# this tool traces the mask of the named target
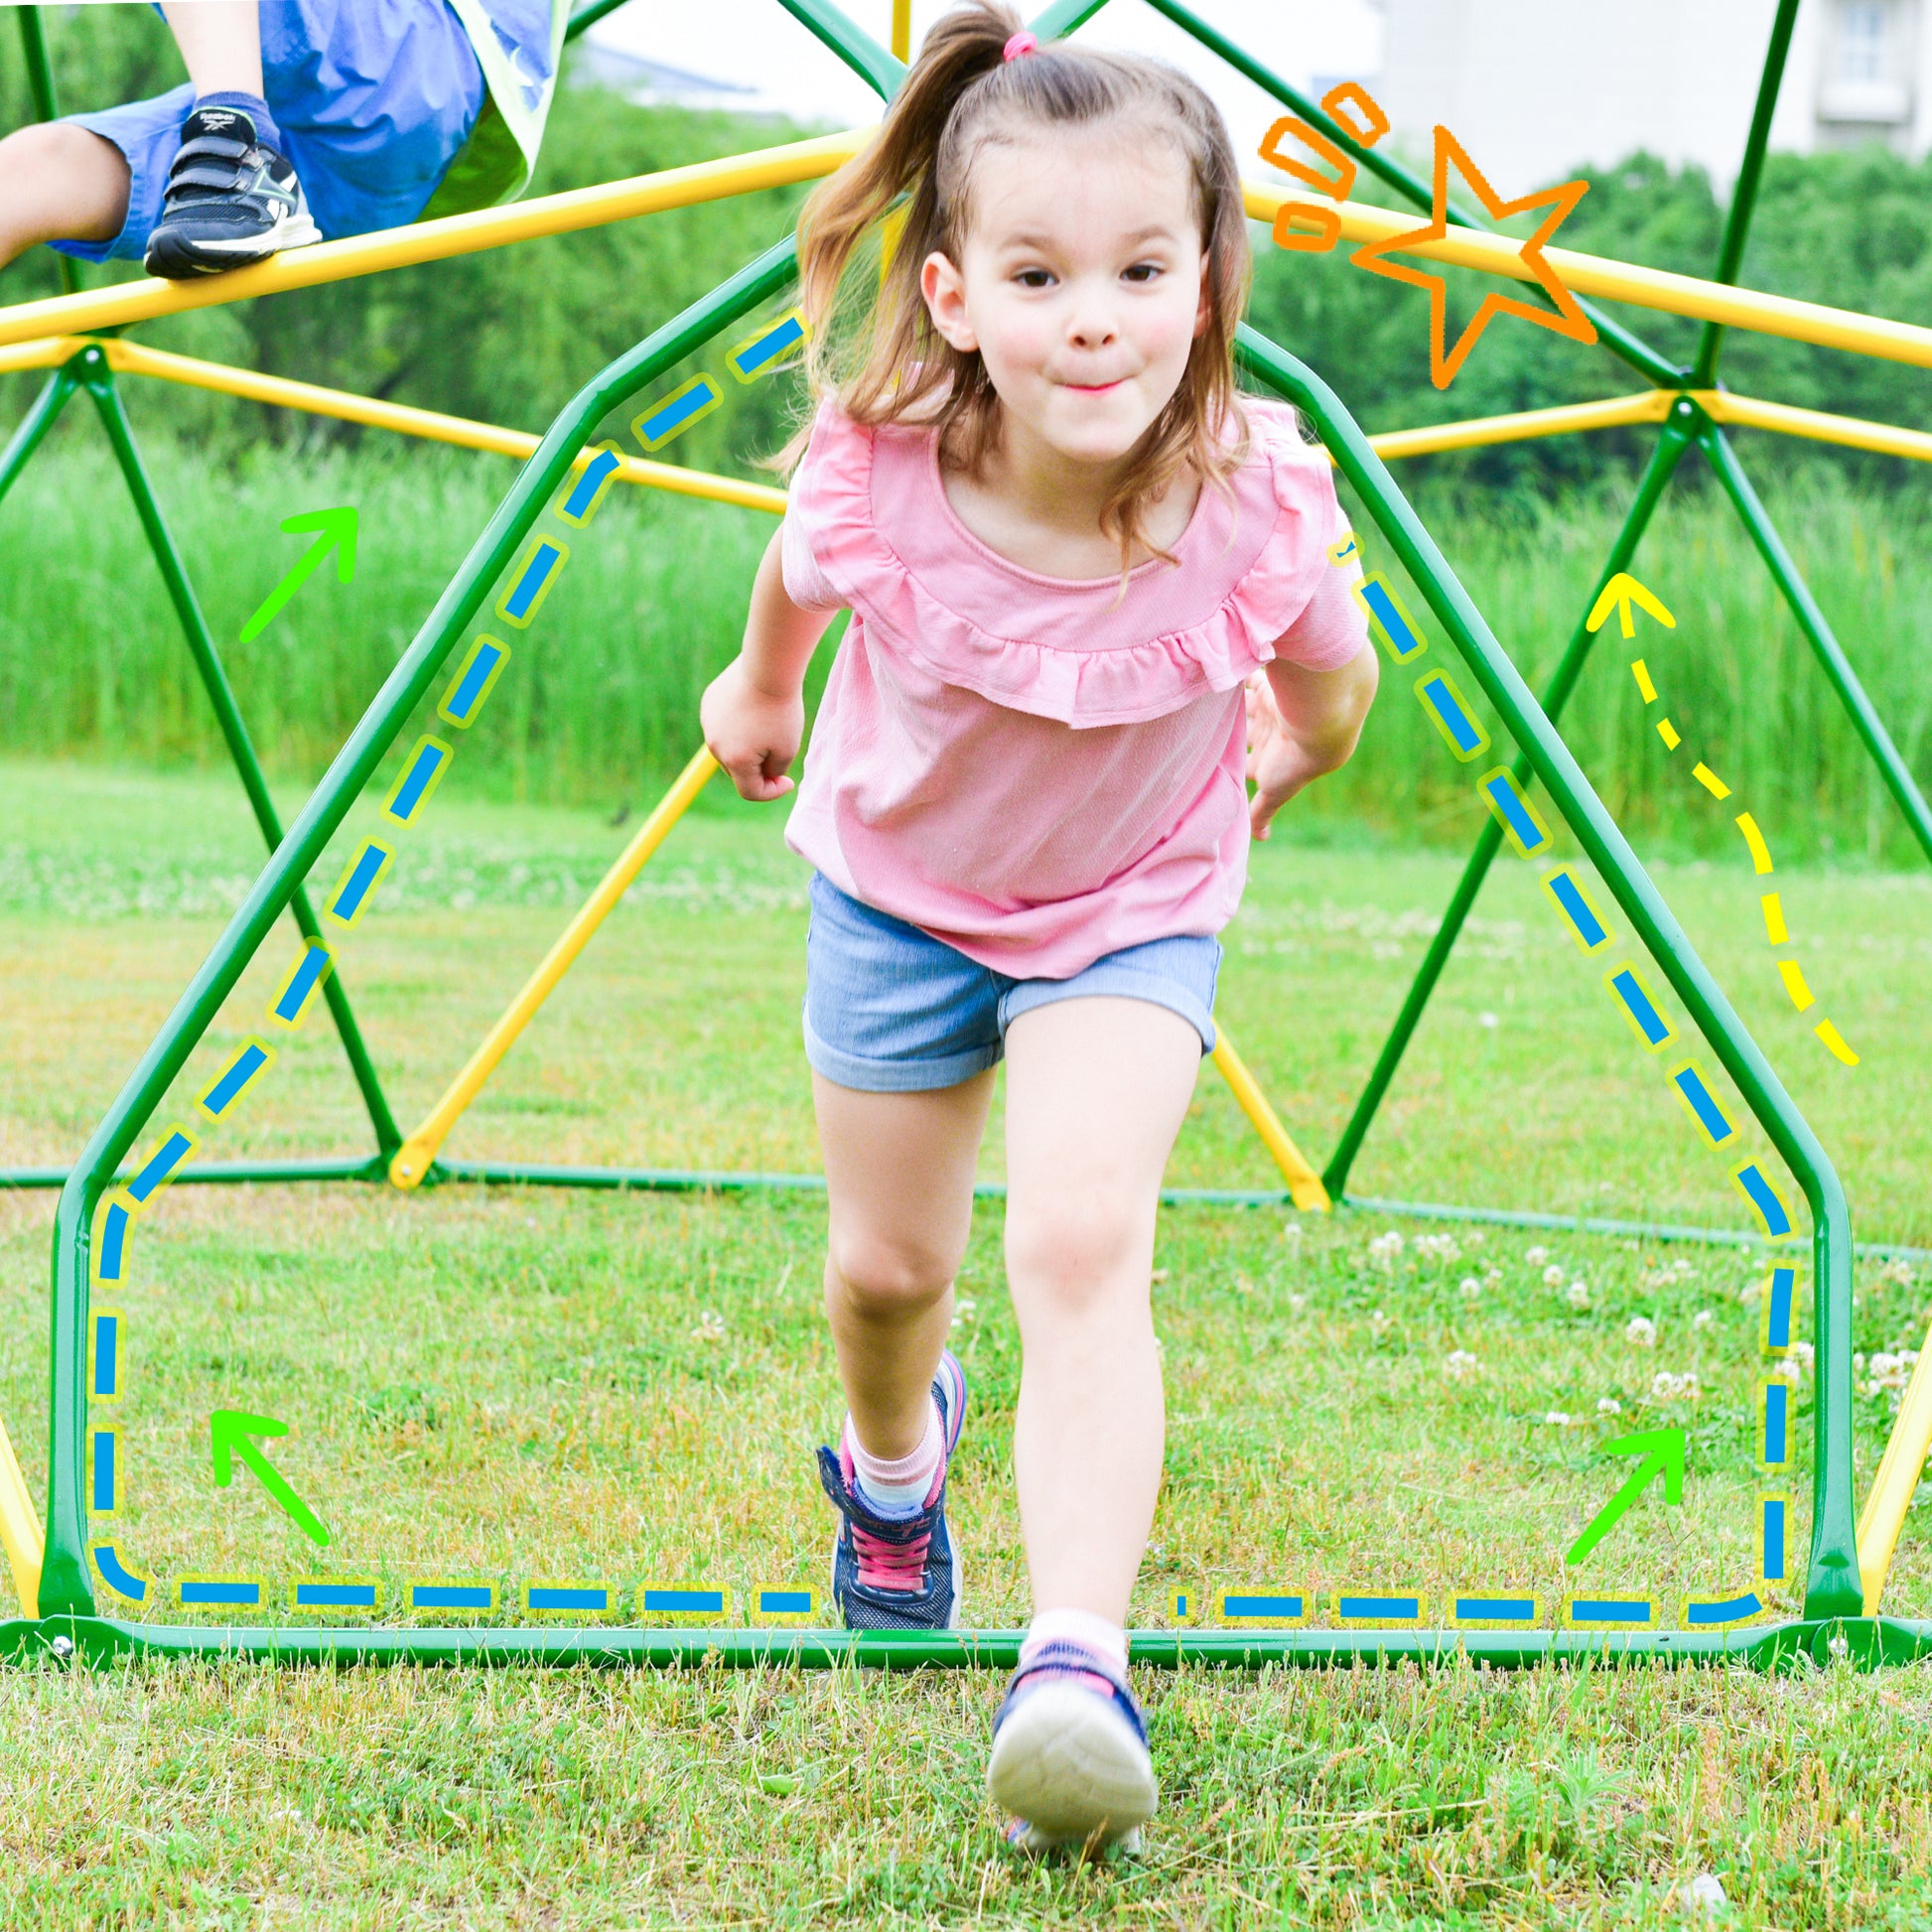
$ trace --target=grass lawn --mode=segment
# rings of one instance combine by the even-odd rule
[[[1143,1674],[1165,1798],[1144,1861],[1088,1871],[1015,1866],[982,1796],[987,1727],[1002,1685],[985,1674],[313,1672],[144,1666],[94,1675],[0,1674],[0,1740],[18,1769],[0,1797],[0,1917],[8,1926],[1676,1924],[1687,1880],[1716,1873],[1742,1924],[1932,1924],[1932,1674],[1407,1671]],[[808,1454],[839,1417],[819,1299],[820,1199],[313,1186],[172,1189],[137,1225],[126,1287],[117,1548],[158,1583],[139,1615],[180,1620],[162,1592],[191,1574],[374,1575],[395,1594],[409,1577],[817,1584],[829,1526]],[[1342,1214],[1186,1207],[1165,1213],[1154,1288],[1169,1383],[1168,1478],[1135,1617],[1161,1625],[1174,1588],[1529,1590],[1652,1595],[1734,1594],[1753,1584],[1753,1499],[1767,1483],[1794,1490],[1793,1567],[1808,1537],[1809,1380],[1798,1372],[1799,1464],[1774,1479],[1756,1465],[1760,1252]],[[449,1156],[810,1172],[817,1160],[797,1032],[805,898],[775,817],[708,798],[669,843],[448,1143]],[[1353,1176],[1360,1193],[1744,1228],[1730,1162],[1765,1145],[1707,1150],[1525,867],[1503,862]],[[237,793],[220,776],[0,763],[0,1164],[70,1161],[260,863]],[[1742,846],[1733,861],[1656,866],[1660,885],[1840,1167],[1862,1240],[1932,1247],[1925,1080],[1932,878],[1780,869],[1784,910],[1813,991],[1863,1057],[1849,1070],[1824,1052],[1778,983]],[[345,947],[343,972],[405,1129],[421,1116],[629,833],[602,815],[471,803],[457,775]],[[1331,1145],[1450,889],[1453,857],[1276,838],[1228,941],[1218,1013],[1316,1163]],[[1028,1608],[1007,1457],[1020,1366],[993,1201],[977,1213],[954,1334],[974,1390],[950,1512],[968,1562],[968,1621],[1010,1627]],[[295,1035],[206,1156],[365,1152],[370,1139],[325,1018]],[[38,1493],[43,1472],[49,1192],[0,1196],[0,1410]],[[1691,1431],[1683,1507],[1649,1496],[1577,1572],[1562,1555],[1628,1469],[1603,1442],[1671,1422]],[[212,1486],[207,1417],[223,1407],[287,1420],[270,1455],[331,1529],[322,1552],[248,1478]],[[1273,1171],[1210,1067],[1170,1173],[1174,1185],[1268,1187]],[[1858,1348],[1917,1347],[1932,1268],[1871,1256],[1858,1268]],[[295,947],[286,925],[245,979],[154,1125],[180,1117],[246,1034]],[[1932,1616],[1932,1566],[1913,1518],[1885,1607]],[[1891,1421],[1882,1386],[1858,1403],[1862,1490]],[[316,874],[332,883],[360,818]],[[983,1173],[1001,1177],[997,1116]]]

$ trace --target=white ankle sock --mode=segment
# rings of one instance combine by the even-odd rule
[[[1066,1641],[1077,1643],[1125,1674],[1128,1660],[1128,1642],[1125,1629],[1104,1616],[1078,1608],[1064,1607],[1035,1612],[1020,1651],[1020,1663],[1024,1667],[1048,1643]]]
[[[922,1508],[944,1456],[944,1435],[936,1401],[929,1401],[926,1433],[915,1450],[894,1460],[873,1455],[861,1443],[849,1413],[845,1422],[844,1440],[851,1452],[856,1472],[856,1485],[868,1502],[884,1516],[913,1515]]]

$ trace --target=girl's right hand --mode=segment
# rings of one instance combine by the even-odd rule
[[[742,798],[768,803],[795,788],[788,771],[802,741],[805,721],[802,691],[783,697],[758,687],[742,653],[709,685],[701,701],[700,718],[707,748],[732,779]]]

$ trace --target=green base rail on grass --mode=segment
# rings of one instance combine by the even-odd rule
[[[167,1090],[264,938],[286,910],[303,919],[303,882],[601,419],[793,279],[794,243],[787,238],[606,369],[559,416],[292,827],[281,833],[218,666],[96,349],[60,368],[0,459],[3,494],[75,388],[87,387],[100,412],[273,856],[70,1171],[19,1170],[0,1184],[61,1186],[54,1232],[48,1534],[39,1622],[0,1626],[0,1647],[104,1657],[130,1653],[391,1659],[678,1662],[704,1656],[819,1664],[1010,1661],[1016,1632],[885,1640],[836,1632],[718,1631],[348,1629],[145,1625],[95,1617],[85,1504],[87,1305],[92,1214]],[[1306,412],[1518,747],[1517,773],[1541,783],[1798,1182],[1811,1213],[1817,1361],[1811,1538],[1802,1622],[1712,1632],[1279,1631],[1138,1633],[1135,1654],[1145,1662],[1310,1662],[1469,1655],[1504,1664],[1637,1655],[1767,1664],[1810,1653],[1890,1662],[1932,1651],[1932,1625],[1863,1617],[1853,1496],[1850,1209],[1828,1158],[1565,747],[1553,723],[1586,663],[1590,633],[1580,623],[1540,707],[1340,402],[1311,371],[1244,326],[1238,346],[1246,370]],[[1604,345],[1677,394],[1601,583],[1630,560],[1683,453],[1695,443],[1711,461],[1914,833],[1932,858],[1932,815],[1712,418],[1687,391],[1714,387],[1721,329],[1706,329],[1694,368],[1678,369],[1598,313]],[[1345,1202],[1380,1210],[1687,1238],[1749,1239],[1716,1230],[1362,1199],[1342,1193],[1348,1170],[1502,840],[1487,826],[1329,1170],[1330,1192]],[[208,1164],[182,1176],[210,1181],[379,1179],[398,1137],[344,1002],[336,1017],[380,1144],[377,1156]],[[611,1187],[822,1187],[817,1177],[480,1163],[439,1163],[436,1179]],[[1717,280],[1735,282],[1798,0],[1779,0],[1743,166],[1725,224]],[[1254,64],[1176,0],[1156,7],[1415,201],[1428,205],[1426,185],[1358,146],[1315,105]],[[903,78],[903,65],[826,0],[779,1],[885,96]],[[1105,0],[1059,0],[1035,25],[1043,40],[1093,16]],[[1261,1205],[1286,1199],[1273,1191],[1171,1189],[1163,1198]]]
[[[703,1630],[604,1626],[563,1628],[206,1627],[148,1624],[90,1615],[0,1622],[0,1662],[80,1662],[94,1667],[137,1658],[184,1658],[301,1666],[413,1665],[596,1668],[1013,1669],[1026,1633],[1018,1629],[970,1629],[925,1633],[720,1627]],[[1151,1668],[1242,1668],[1470,1664],[1496,1669],[1613,1666],[1620,1663],[1728,1664],[1784,1671],[1842,1661],[1860,1667],[1906,1664],[1932,1656],[1932,1621],[1851,1617],[1750,1625],[1718,1632],[1624,1632],[1265,1628],[1243,1629],[1138,1629],[1129,1631],[1130,1662]]]

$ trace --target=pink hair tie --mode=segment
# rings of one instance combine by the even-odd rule
[[[1038,43],[1032,32],[1023,30],[1010,38],[1005,44],[1003,52],[1003,61],[1010,62],[1021,56],[1036,52]]]

